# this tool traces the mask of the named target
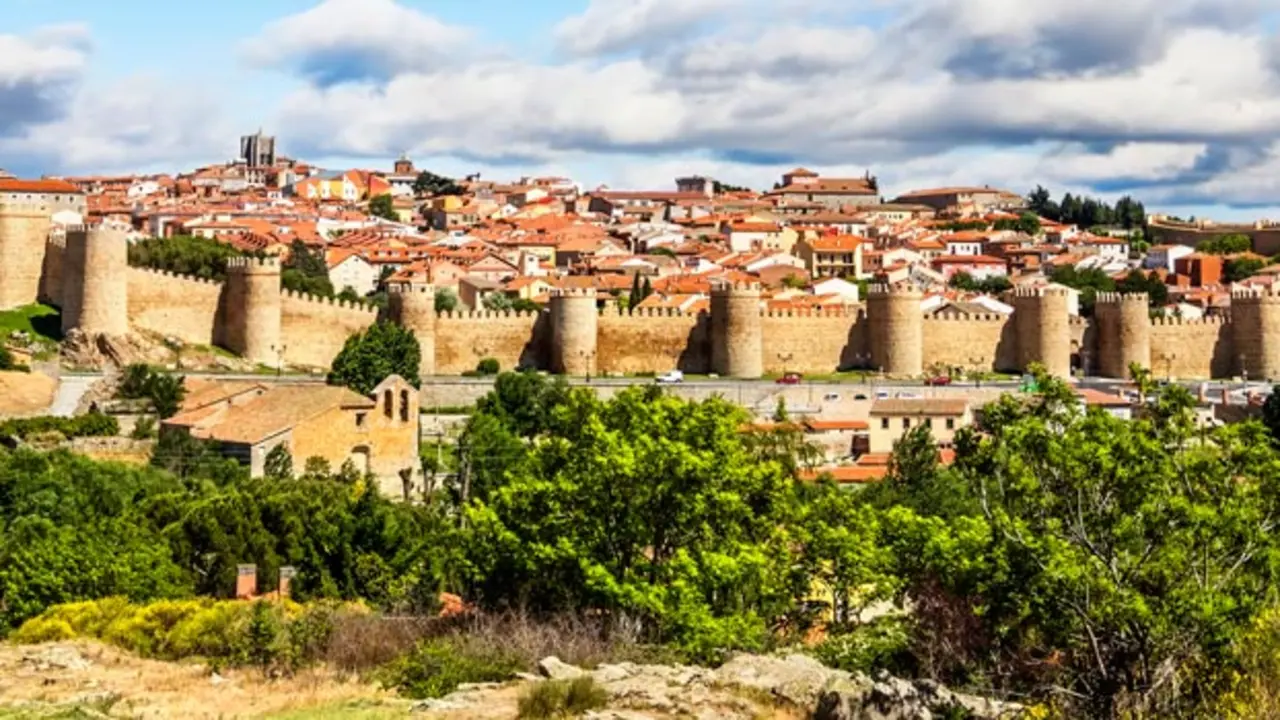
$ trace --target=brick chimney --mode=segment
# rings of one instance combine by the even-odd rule
[[[249,599],[257,594],[256,564],[242,564],[237,566],[237,576],[235,590],[235,599]]]

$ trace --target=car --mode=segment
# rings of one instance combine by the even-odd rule
[[[936,376],[927,379],[924,384],[931,386],[945,386],[951,384],[951,378],[948,376]]]
[[[676,384],[683,383],[684,378],[682,370],[672,370],[655,378],[656,382],[659,384]]]
[[[776,380],[776,384],[793,385],[800,384],[802,379],[802,375],[798,373],[787,373]]]
[[[824,401],[837,401],[840,399],[840,395],[837,393],[826,393],[823,398]]]
[[[867,395],[861,393],[854,395],[854,400],[866,400],[868,399]]]

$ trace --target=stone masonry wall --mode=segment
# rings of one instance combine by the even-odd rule
[[[1017,362],[1017,341],[1014,324],[1011,317],[998,314],[972,316],[944,314],[925,318],[923,331],[924,345],[924,363],[926,370],[932,366],[1003,371],[1016,368]]]
[[[371,306],[283,291],[281,301],[281,341],[284,346],[284,361],[289,364],[327,368],[350,336],[367,328],[377,320],[377,311]]]
[[[1151,369],[1156,376],[1162,378],[1171,375],[1175,378],[1219,378],[1228,377],[1232,374],[1235,361],[1232,354],[1231,324],[1223,318],[1214,317],[1195,320],[1186,320],[1175,318],[1158,318],[1153,321],[1150,337]]]
[[[615,310],[604,310],[598,318],[597,359],[597,371],[603,373],[618,373],[665,372],[672,369],[679,369],[687,373],[708,373],[710,369],[710,334],[709,315],[676,313],[660,309],[640,309],[627,313],[620,313]]]
[[[476,369],[477,363],[483,358],[492,357],[498,360],[502,370],[512,370],[523,366],[543,368],[547,362],[545,348],[551,333],[546,313],[474,311],[470,312],[441,313],[437,318],[436,333],[436,373],[443,375],[456,375]]]
[[[865,356],[867,349],[866,329],[862,314],[855,310],[816,312],[800,312],[770,311],[763,314],[762,322],[763,360],[766,373],[775,374],[789,371],[807,374],[827,374],[868,364]]]
[[[222,283],[137,267],[130,267],[127,271],[128,312],[131,326],[174,337],[191,344],[212,345],[220,340],[217,329],[219,318],[219,299],[222,293]]]

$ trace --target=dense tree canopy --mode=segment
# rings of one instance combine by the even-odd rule
[[[208,238],[189,236],[173,236],[164,238],[148,238],[130,244],[128,251],[128,260],[131,265],[169,271],[174,273],[221,281],[225,280],[227,259],[243,255],[231,246]]]
[[[1129,230],[1145,228],[1146,214],[1144,205],[1129,196],[1121,197],[1114,206],[1100,200],[1065,193],[1060,202],[1053,201],[1049,191],[1038,185],[1028,196],[1028,208],[1037,215],[1056,222],[1071,224],[1087,229],[1099,226],[1114,226]]]
[[[649,639],[671,644],[693,659],[716,659],[729,650],[794,642],[819,621],[828,638],[813,651],[832,664],[859,669],[881,668],[1053,706],[1064,717],[1266,717],[1267,671],[1276,667],[1280,496],[1280,457],[1268,429],[1258,421],[1213,428],[1197,426],[1189,393],[1176,385],[1157,392],[1144,368],[1134,374],[1148,399],[1134,421],[1082,407],[1069,387],[1036,369],[1038,394],[1005,397],[983,408],[979,427],[958,432],[953,465],[943,465],[927,427],[916,427],[897,444],[884,482],[858,490],[796,479],[812,452],[792,427],[755,428],[748,413],[718,397],[691,403],[653,386],[630,388],[607,400],[536,373],[504,373],[477,406],[441,469],[414,504],[385,501],[353,472],[336,475],[312,459],[273,457],[269,477],[248,481],[234,463],[212,459],[197,441],[162,439],[153,468],[127,468],[63,454],[0,450],[0,625],[11,626],[52,603],[115,594],[137,599],[231,592],[237,563],[254,562],[267,579],[283,564],[298,567],[298,597],[360,597],[396,612],[422,609],[440,589],[455,592],[484,609],[519,608],[534,614],[566,612],[630,619]],[[860,611],[886,598],[911,612],[868,621]],[[1264,413],[1271,424],[1279,413],[1273,400]]]
[[[421,359],[421,350],[417,340],[411,331],[391,322],[379,321],[365,330],[351,335],[333,361],[328,378],[330,384],[345,385],[362,394],[368,395],[384,380],[394,374],[416,386],[419,381],[419,370]]]
[[[1228,234],[1207,239],[1197,244],[1196,250],[1202,253],[1223,255],[1230,254],[1244,253],[1252,250],[1252,241],[1249,236],[1241,234]]]

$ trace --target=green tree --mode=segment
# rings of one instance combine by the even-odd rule
[[[13,353],[6,347],[2,344],[0,344],[0,371],[9,371],[14,369],[15,363]]]
[[[292,455],[288,447],[284,442],[273,447],[266,457],[264,463],[264,474],[268,477],[275,479],[289,479],[293,477],[293,466]]]
[[[369,200],[368,209],[369,214],[378,217],[399,223],[400,218],[395,209],[393,199],[390,194],[385,193],[375,196]]]
[[[645,276],[643,280],[641,291],[641,300],[646,299],[652,295],[653,291],[649,277]]]
[[[415,194],[420,195],[440,196],[449,195],[462,195],[466,191],[452,179],[426,171],[421,171],[415,180],[413,187]]]
[[[435,292],[435,309],[437,313],[452,312],[457,310],[459,302],[456,293],[452,290],[448,288],[438,288]]]
[[[158,416],[162,419],[170,418],[179,411],[186,392],[184,378],[144,364],[136,363],[125,367],[120,384],[117,390],[117,396],[124,399],[145,399],[150,401]]]
[[[1254,257],[1229,258],[1224,264],[1224,272],[1223,277],[1226,282],[1238,282],[1255,275],[1267,265],[1266,260]]]
[[[1272,442],[1280,446],[1280,385],[1273,386],[1272,391],[1267,397],[1263,404],[1262,411],[1262,422],[1271,434]]]
[[[365,330],[351,335],[333,361],[327,381],[331,384],[347,386],[361,394],[368,395],[384,380],[394,374],[399,376],[416,387],[419,381],[419,372],[421,353],[418,341],[411,331],[387,321],[379,321]]]
[[[346,286],[338,293],[337,298],[348,302],[360,302],[362,299],[356,290],[350,286]]]
[[[174,236],[165,238],[150,238],[131,243],[128,249],[128,261],[130,265],[168,271],[173,273],[215,280],[224,280],[226,276],[226,265],[229,258],[243,256],[241,252],[228,245],[213,239],[189,236]]]
[[[332,297],[335,293],[328,274],[328,268],[323,248],[313,250],[300,240],[295,240],[291,243],[288,258],[282,267],[281,282],[283,289],[323,297]]]
[[[1241,234],[1228,234],[1207,239],[1197,244],[1196,249],[1200,253],[1223,255],[1245,253],[1250,252],[1253,246],[1252,240],[1249,236]]]
[[[1216,678],[1210,670],[1229,660],[1230,640],[1266,602],[1275,542],[1271,529],[1278,480],[1270,450],[1257,451],[1262,426],[1245,424],[1209,431],[1212,443],[1197,442],[1190,393],[1177,386],[1167,387],[1144,419],[1128,422],[1096,409],[1084,413],[1069,387],[1038,372],[1041,393],[1033,404],[1008,396],[983,411],[983,435],[963,430],[957,438],[955,471],[976,492],[980,513],[945,520],[898,507],[881,524],[893,529],[901,571],[916,602],[915,650],[923,671],[945,682],[981,674],[997,687],[1024,684],[1061,687],[1080,716],[1170,716],[1189,699],[1213,694]],[[1168,684],[1173,675],[1184,679],[1177,689]]]

